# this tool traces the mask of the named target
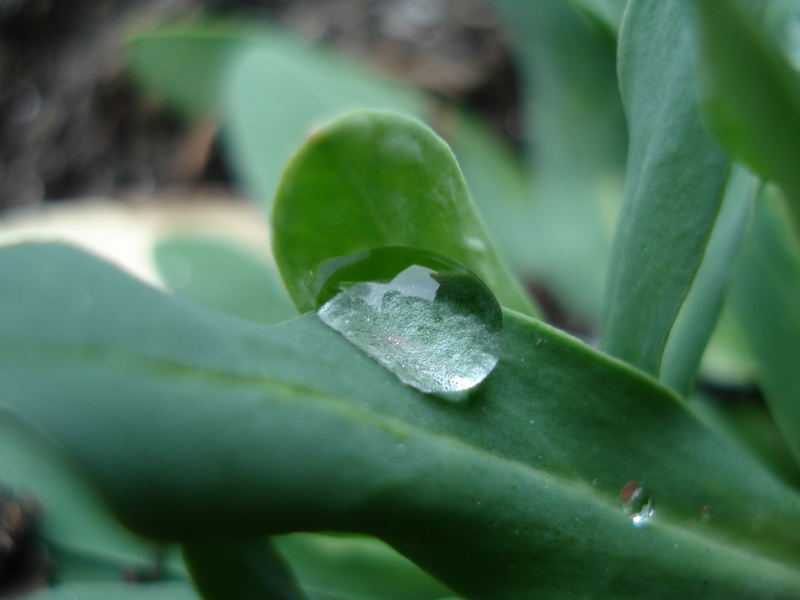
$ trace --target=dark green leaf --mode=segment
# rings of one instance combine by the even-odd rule
[[[172,582],[141,584],[118,583],[76,583],[57,586],[26,597],[30,600],[198,600],[198,596],[187,582]]]
[[[225,540],[213,539],[209,541],[186,543],[183,548],[183,555],[196,586],[205,600],[226,600],[234,596],[239,600],[300,600],[304,597],[286,566],[267,540],[259,539]]]
[[[161,275],[171,290],[207,306],[250,320],[273,324],[286,320],[296,315],[279,279],[274,266],[266,260],[245,248],[220,238],[186,235],[172,237],[161,241],[154,249],[154,258]]]
[[[420,122],[396,113],[377,111],[356,111],[319,128],[287,166],[277,195],[273,218],[273,245],[275,258],[291,297],[301,311],[316,308],[315,273],[323,261],[377,247],[399,245],[427,250],[457,261],[481,276],[505,306],[533,313],[532,306],[499,257],[470,199],[461,172],[451,151],[443,141]]]
[[[501,600],[570,594],[601,599],[693,597],[702,589],[704,598],[797,598],[800,578],[792,565],[798,556],[800,497],[731,440],[703,424],[679,399],[653,380],[551,328],[510,311],[505,316],[503,357],[494,373],[465,403],[454,404],[410,390],[311,314],[273,328],[245,322],[164,295],[79,252],[59,246],[37,245],[4,249],[0,255],[0,381],[6,402],[61,441],[103,490],[125,521],[136,530],[161,537],[192,539],[305,530],[354,530],[378,535],[469,598]],[[656,513],[645,527],[636,529],[621,508],[618,493],[631,481],[645,481],[658,499]]]
[[[754,212],[752,224],[738,261],[731,291],[731,301],[734,314],[757,365],[757,377],[765,392],[768,403],[778,425],[796,458],[800,458],[800,372],[797,359],[800,346],[800,312],[797,307],[800,296],[800,244],[791,226],[786,207],[780,195],[770,190],[762,194]]]
[[[785,58],[780,48],[759,30],[750,14],[745,12],[735,0],[694,0],[701,44],[700,62],[703,76],[701,80],[706,113],[714,133],[729,152],[764,178],[778,183],[785,191],[795,218],[795,225],[800,228],[800,170],[797,165],[800,154],[800,77]]]
[[[616,233],[608,280],[602,345],[609,353],[657,376],[670,331],[695,277],[722,200],[729,169],[728,159],[706,132],[696,104],[694,70],[695,43],[690,25],[689,8],[683,0],[667,2],[632,2],[628,8],[620,37],[619,72],[631,138],[626,183],[626,195]]]

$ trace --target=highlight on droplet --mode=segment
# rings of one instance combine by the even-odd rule
[[[651,520],[655,513],[655,498],[649,489],[643,483],[636,481],[629,481],[621,490],[620,495],[623,505],[623,509],[625,513],[631,520],[634,527],[639,528],[643,527]]]

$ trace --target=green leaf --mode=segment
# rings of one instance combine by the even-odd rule
[[[468,598],[499,600],[570,594],[602,599],[693,597],[699,588],[707,598],[796,598],[800,592],[796,568],[800,497],[737,444],[703,424],[684,403],[652,379],[554,329],[509,310],[505,316],[503,356],[494,373],[465,403],[455,404],[408,389],[311,314],[273,328],[232,318],[154,291],[87,255],[58,245],[30,245],[0,251],[0,381],[6,403],[60,440],[97,483],[126,523],[142,533],[178,540],[306,530],[349,530],[378,535]],[[656,513],[645,527],[636,529],[620,506],[619,493],[630,481],[645,481],[657,497]],[[707,522],[697,512],[710,505]]]
[[[531,251],[531,227],[535,220],[531,183],[520,159],[506,143],[491,131],[473,115],[460,111],[451,116],[450,127],[445,136],[457,157],[471,195],[504,260],[516,275],[530,278],[536,263]]]
[[[224,239],[194,235],[180,235],[161,240],[154,249],[155,263],[167,286],[176,293],[192,299],[199,303],[245,319],[271,324],[287,320],[296,314],[272,264],[252,251]]]
[[[616,36],[620,27],[625,9],[627,4],[627,0],[569,0],[578,10],[585,12],[588,16],[596,21],[608,31],[611,35]]]
[[[416,90],[385,80],[359,64],[345,60],[334,54],[313,53],[310,48],[301,52],[295,43],[280,48],[275,46],[255,49],[242,56],[231,73],[223,107],[227,148],[235,168],[246,188],[267,207],[271,205],[282,169],[293,152],[316,125],[344,112],[358,108],[389,108],[419,115],[423,113],[424,99]]]
[[[264,44],[264,33],[271,30],[247,26],[240,23],[208,20],[202,20],[186,23],[162,25],[135,33],[126,44],[128,67],[136,83],[160,98],[174,109],[188,116],[197,117],[213,116],[219,111],[227,74],[240,53],[251,47]],[[279,36],[279,32],[271,32],[275,36]]]
[[[240,600],[301,600],[305,597],[299,589],[288,569],[267,540],[260,539],[224,540],[215,539],[204,542],[191,542],[183,545],[183,555],[196,586],[205,600],[228,599],[233,595]]]
[[[764,178],[778,183],[785,192],[795,219],[795,226],[800,228],[800,171],[797,167],[797,158],[800,154],[800,75],[793,69],[778,46],[758,29],[749,13],[745,13],[735,0],[721,0],[717,2],[693,0],[701,43],[700,63],[702,75],[701,81],[706,115],[715,134],[727,151]]]
[[[703,260],[671,331],[664,353],[660,374],[660,379],[681,394],[687,396],[706,347],[710,339],[722,308],[724,297],[758,184],[757,180],[742,168],[734,168],[717,221],[707,246]]]
[[[30,600],[198,600],[198,596],[187,582],[166,582],[142,584],[117,583],[76,583],[61,585],[41,591],[30,596],[25,596]]]
[[[619,61],[620,80],[631,135],[625,199],[616,232],[606,292],[606,304],[601,346],[608,352],[652,374],[658,374],[663,352],[675,320],[692,284],[701,261],[722,200],[729,169],[728,159],[706,132],[696,104],[693,62],[696,49],[689,18],[689,9],[683,0],[669,2],[632,2],[627,10],[620,40]]]
[[[504,305],[531,313],[532,306],[499,257],[471,201],[460,170],[452,153],[445,143],[428,128],[416,120],[395,113],[379,111],[356,111],[319,128],[293,158],[287,167],[277,194],[273,217],[273,249],[276,261],[290,295],[301,312],[315,308],[314,274],[324,260],[383,246],[408,246],[430,251],[460,262],[483,278]]]
[[[796,458],[800,458],[800,372],[797,360],[797,351],[800,346],[800,312],[797,307],[800,296],[800,243],[791,226],[788,211],[780,195],[769,189],[760,197],[754,213],[750,229],[737,264],[731,292],[731,304],[736,321],[751,351],[757,367],[757,379],[764,390],[770,410]]]
[[[363,536],[349,535],[329,535],[299,533],[273,538],[275,545],[285,557],[305,589],[317,599],[319,590],[324,590],[333,598],[368,598],[372,600],[432,600],[442,598],[451,594],[447,588],[380,541]]]
[[[601,319],[603,291],[613,228],[621,195],[627,139],[623,113],[616,81],[614,45],[561,0],[504,0],[498,3],[511,37],[524,88],[523,103],[526,135],[534,147],[530,157],[535,205],[533,212],[520,219],[517,228],[524,227],[527,233],[526,249],[531,270],[554,294],[570,315],[594,325]]]

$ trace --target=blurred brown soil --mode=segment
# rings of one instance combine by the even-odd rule
[[[513,141],[518,132],[517,85],[501,30],[487,0],[253,0],[224,1],[198,0],[0,0],[0,208],[73,198],[143,194],[166,188],[192,189],[210,184],[230,185],[230,176],[216,149],[214,129],[207,124],[183,122],[133,88],[125,73],[122,41],[132,27],[207,10],[261,19],[275,19],[311,38],[349,52],[391,71],[394,75],[446,97],[472,105]]]

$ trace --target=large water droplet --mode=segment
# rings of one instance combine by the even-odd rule
[[[631,481],[626,484],[620,492],[620,496],[623,503],[623,509],[630,518],[634,527],[640,528],[646,525],[655,513],[655,501],[654,497],[648,488],[639,482]]]
[[[502,326],[502,311],[494,295],[478,277],[456,262],[428,252],[406,247],[384,247],[326,261],[319,269],[318,317],[393,373],[404,383],[427,393],[463,392],[481,384],[498,362],[499,331]]]

